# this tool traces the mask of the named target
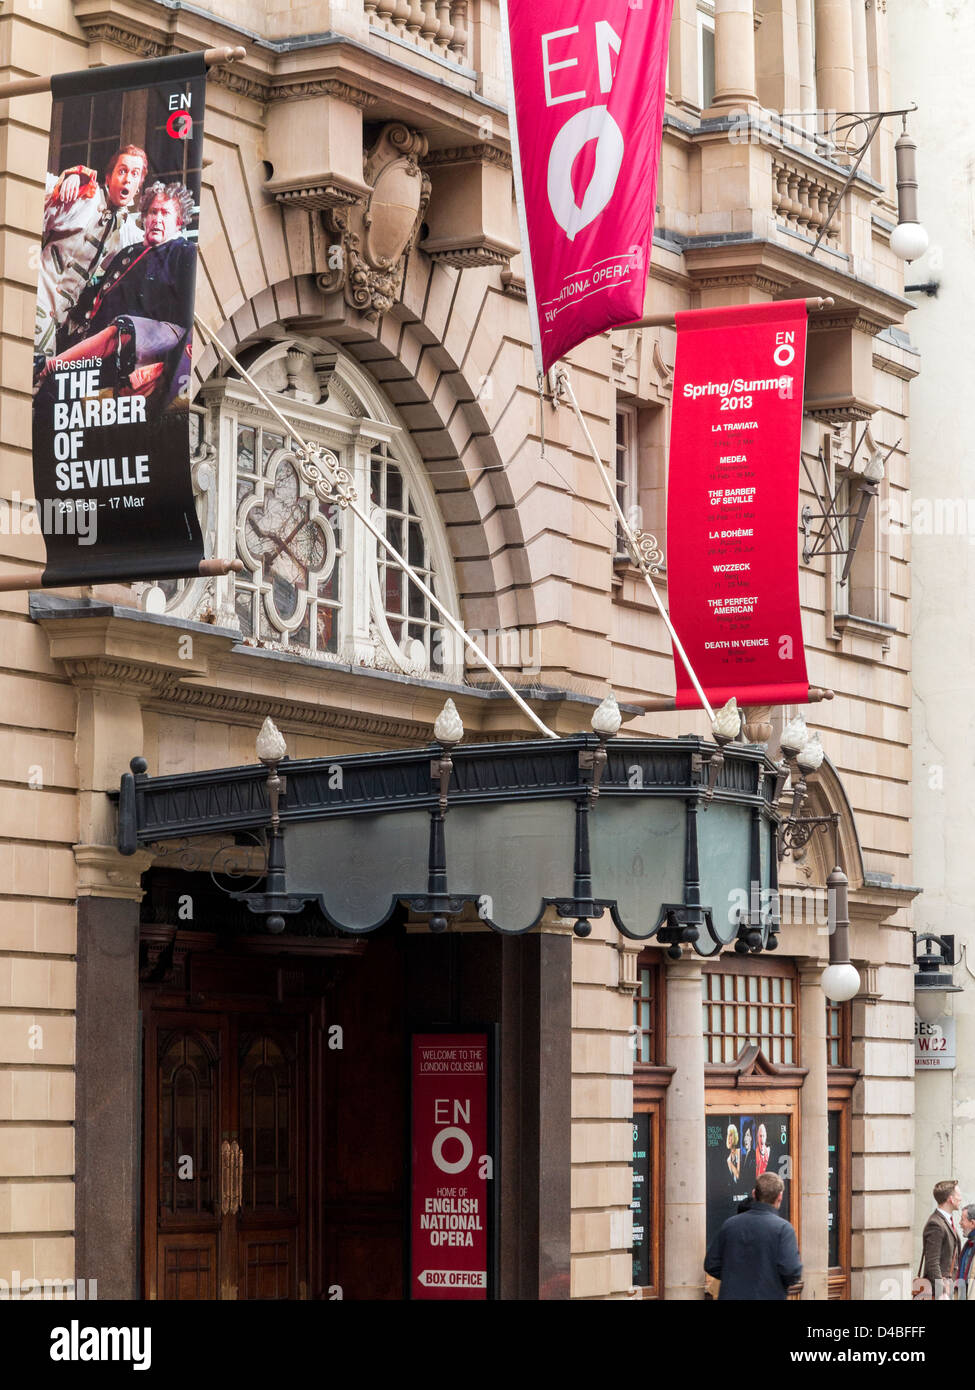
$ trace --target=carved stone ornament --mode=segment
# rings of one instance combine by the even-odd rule
[[[343,249],[339,264],[318,277],[318,284],[325,293],[343,289],[346,301],[372,322],[386,313],[400,297],[407,258],[415,244],[430,197],[430,181],[418,162],[428,151],[426,137],[397,122],[386,126],[364,161],[364,179],[371,189],[367,204],[331,209],[325,214],[326,224]]]

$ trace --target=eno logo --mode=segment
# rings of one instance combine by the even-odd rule
[[[571,241],[603,211],[614,193],[625,151],[624,138],[619,126],[605,104],[597,103],[576,111],[561,128],[553,141],[549,156],[547,174],[547,192],[552,213]],[[541,35],[542,63],[546,106],[589,100],[587,90],[553,91],[552,76],[559,71],[578,67],[578,57],[562,57],[555,60],[550,48],[553,43],[564,42],[579,34],[579,26]],[[615,74],[611,55],[619,55],[622,40],[606,19],[594,22],[594,30],[599,92],[605,94],[611,90]],[[591,171],[581,201],[577,201],[572,174],[577,161],[590,142],[595,142]],[[565,46],[556,51],[565,54]]]
[[[773,354],[773,359],[776,365],[783,367],[790,365],[795,358],[795,349],[794,345],[795,335],[794,331],[778,331],[775,336],[776,345]]]
[[[192,135],[193,121],[188,111],[173,111],[168,117],[166,123],[166,131],[172,138],[186,140],[190,139]]]
[[[442,1124],[444,1120],[451,1118],[456,1122],[452,1125],[448,1124],[435,1134],[432,1145],[432,1158],[437,1167],[446,1174],[453,1175],[463,1172],[473,1159],[474,1147],[472,1141],[466,1130],[459,1127],[458,1121],[470,1125],[470,1101],[454,1100],[452,1118],[450,1112],[451,1101],[434,1100],[434,1119],[436,1124]],[[459,1156],[457,1146],[459,1142],[460,1148]]]

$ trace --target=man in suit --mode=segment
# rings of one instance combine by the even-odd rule
[[[958,1276],[960,1287],[960,1297],[970,1300],[975,1298],[975,1204],[970,1204],[962,1208],[961,1215],[962,1234],[966,1238],[961,1249]]]
[[[790,1223],[778,1215],[784,1192],[784,1182],[776,1173],[764,1172],[756,1181],[752,1206],[725,1221],[708,1251],[704,1266],[706,1272],[721,1281],[718,1300],[785,1301],[788,1288],[800,1280],[802,1269],[795,1233]]]
[[[942,1300],[951,1299],[952,1285],[958,1270],[961,1251],[961,1243],[954,1222],[954,1214],[963,1204],[957,1180],[951,1179],[936,1183],[933,1190],[936,1209],[927,1220],[922,1235],[923,1249],[922,1276],[930,1284],[933,1298]]]

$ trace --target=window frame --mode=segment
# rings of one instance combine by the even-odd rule
[[[783,1039],[790,1038],[792,1042],[792,1060],[772,1059],[761,1038],[761,1015],[759,1019],[759,1030],[755,1033],[764,1058],[774,1067],[788,1070],[802,1066],[801,1045],[801,996],[797,969],[792,961],[774,959],[719,955],[705,962],[702,967],[702,1029],[704,1041],[706,1068],[729,1066],[735,1059],[712,1059],[710,1045],[711,1037],[742,1037],[743,1041],[738,1049],[737,1056],[748,1046],[753,1030],[749,1029],[747,1035],[739,1034],[736,1029],[733,1034],[712,1032],[709,1027],[709,1018],[705,1010],[718,1005],[719,1001],[706,998],[704,981],[707,976],[716,974],[737,977],[757,976],[772,979],[789,979],[792,983],[792,1000],[788,1002],[769,999],[768,1003],[732,1000],[728,1002],[731,1008],[746,1007],[790,1009],[792,1017],[792,1032],[773,1035]]]
[[[633,1114],[649,1114],[651,1191],[650,1200],[651,1231],[650,1240],[651,1284],[633,1286],[644,1299],[661,1299],[664,1292],[664,1175],[662,1165],[666,1124],[666,1094],[674,1068],[665,1066],[666,1048],[666,975],[663,950],[648,947],[637,958],[637,988],[634,994],[634,1009],[640,1003],[641,971],[650,970],[651,1031],[650,1062],[640,1061],[640,1047],[634,1048],[633,1085]]]

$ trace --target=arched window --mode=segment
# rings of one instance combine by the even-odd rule
[[[231,373],[212,377],[202,386],[194,407],[195,458],[194,483],[209,554],[238,554],[244,572],[215,580],[172,581],[155,585],[144,601],[150,608],[239,630],[243,641],[316,659],[456,679],[462,673],[452,655],[456,647],[434,606],[350,513],[319,500],[300,474],[294,435],[284,429],[248,383]],[[407,432],[376,386],[350,357],[317,340],[288,340],[242,352],[241,362],[304,439],[334,452],[354,478],[358,503],[453,614],[459,610],[449,551],[432,488]]]

